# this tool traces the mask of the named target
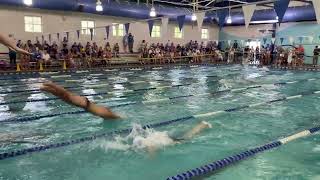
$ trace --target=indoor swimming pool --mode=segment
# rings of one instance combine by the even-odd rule
[[[320,102],[320,74],[316,72],[292,71],[285,71],[237,65],[215,66],[199,66],[160,67],[148,69],[102,70],[98,72],[79,71],[72,73],[44,73],[32,75],[8,75],[0,77],[0,136],[18,137],[8,141],[0,141],[0,180],[18,179],[23,180],[78,180],[90,179],[99,180],[151,180],[166,179],[181,173],[247,150],[259,146],[263,145],[304,130],[319,126]],[[258,180],[285,180],[320,180],[319,134],[315,134],[262,153],[231,166],[200,178],[208,180]],[[41,83],[47,81],[52,81],[76,93],[87,96],[89,100],[109,107],[124,118],[118,121],[108,121],[94,116],[76,107],[67,104],[46,93],[38,91]],[[157,133],[167,133],[173,137],[177,137],[203,120],[212,124],[212,128],[204,131],[192,139],[179,144],[163,147],[152,154],[133,143],[136,136],[150,136],[152,141],[161,141],[156,137]],[[39,150],[29,153],[30,148],[43,146],[47,147],[47,151]],[[154,128],[146,130],[141,128],[147,125]]]

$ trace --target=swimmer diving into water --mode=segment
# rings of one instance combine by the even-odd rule
[[[92,114],[101,117],[105,119],[119,119],[120,117],[112,112],[109,108],[98,105],[91,102],[85,97],[80,96],[72,93],[68,91],[62,87],[53,83],[44,83],[40,89],[47,92],[52,94],[58,97],[67,103],[82,108]]]
[[[27,51],[20,48],[16,46],[14,42],[12,42],[9,38],[4,35],[0,33],[0,43],[6,46],[10,49],[22,54],[31,55],[33,54],[31,53],[30,53]]]

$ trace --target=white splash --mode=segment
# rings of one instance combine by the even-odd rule
[[[133,124],[132,132],[127,136],[125,137],[121,137],[119,136],[115,137],[113,141],[105,141],[100,144],[101,148],[107,150],[105,151],[112,150],[119,150],[126,151],[131,149],[132,150],[142,150],[148,147],[150,147],[158,149],[174,144],[174,142],[169,136],[167,131],[161,132],[156,131],[153,129],[143,129],[141,125],[135,124]]]

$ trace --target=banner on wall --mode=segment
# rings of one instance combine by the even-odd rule
[[[180,16],[178,16],[177,19],[180,31],[182,31],[184,25],[185,19],[186,16],[184,15]]]
[[[161,28],[162,32],[162,37],[166,37],[167,33],[168,26],[169,20],[169,18],[165,17],[164,17],[161,19],[162,23],[162,30]]]
[[[111,26],[107,26],[105,27],[107,39],[109,39],[110,27]]]
[[[154,24],[154,20],[148,20],[147,24],[148,22],[149,32],[150,37],[151,37]]]
[[[275,1],[274,4],[274,8],[278,17],[279,25],[282,21],[284,16],[289,5],[290,0],[278,0],[280,1]]]
[[[255,10],[256,6],[255,4],[251,5],[248,5],[242,6],[244,16],[245,24],[246,28],[248,28],[250,23]]]
[[[91,42],[93,39],[93,28],[88,29],[90,30],[90,32]]]
[[[80,30],[75,31],[77,32],[77,37],[79,40],[80,36]]]
[[[225,20],[228,14],[228,9],[219,9],[221,10],[217,10],[218,23],[220,28],[220,29],[224,26]]]
[[[127,35],[129,33],[130,23],[126,23],[125,26],[124,24],[126,33]]]
[[[318,0],[312,0],[314,9],[316,16],[316,18],[319,25],[320,23],[320,1]]]
[[[205,15],[205,12],[199,12],[201,13],[196,13],[197,21],[198,28],[199,32],[201,31],[204,19]]]
[[[284,38],[283,37],[281,38],[280,39],[281,46],[283,44]]]

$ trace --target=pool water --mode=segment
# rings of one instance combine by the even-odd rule
[[[46,144],[61,142],[100,133],[129,128],[200,114],[212,112],[263,102],[288,96],[298,95],[304,92],[320,90],[319,73],[313,72],[269,70],[265,68],[234,66],[219,66],[177,67],[137,71],[127,70],[92,73],[74,73],[69,77],[58,77],[43,74],[41,78],[1,80],[0,95],[0,121],[20,117],[42,115],[81,110],[59,100],[10,104],[4,104],[11,101],[24,101],[35,99],[52,98],[50,94],[33,92],[7,93],[11,91],[39,88],[39,81],[47,80],[58,81],[61,86],[79,87],[71,90],[80,94],[91,94],[109,92],[109,94],[89,96],[89,98],[104,106],[110,106],[136,102],[136,104],[116,107],[111,109],[125,118],[120,121],[110,122],[86,113],[51,117],[23,123],[2,123],[0,127],[1,134],[9,133],[30,136],[27,143],[1,143],[0,153]],[[146,150],[134,147],[128,134],[115,135],[88,142],[7,159],[0,161],[0,180],[14,179],[25,180],[85,180],[89,179],[100,180],[110,179],[115,180],[160,180],[243,151],[318,125],[320,112],[319,97],[315,94],[300,98],[263,105],[232,112],[218,114],[214,116],[193,119],[179,123],[171,124],[152,130],[158,132],[167,132],[171,135],[181,134],[202,121],[209,121],[214,128],[206,130],[191,140],[174,146],[163,147],[153,154],[149,154]],[[203,178],[210,180],[255,180],[260,179],[285,180],[320,180],[320,138],[317,134],[290,143],[273,150],[263,153]],[[232,92],[219,93],[212,95],[197,96],[205,93],[261,85],[264,87]],[[196,95],[196,96],[163,101],[156,100],[171,97],[183,96],[186,95]],[[284,85],[273,85],[273,83],[298,81],[300,82]],[[155,89],[128,92],[128,90],[146,89],[154,86]],[[308,81],[311,77],[317,80]],[[182,85],[177,87],[169,86]]]

